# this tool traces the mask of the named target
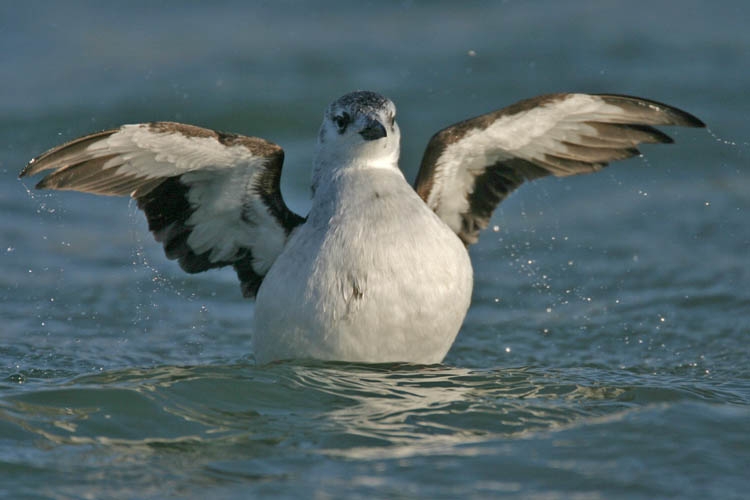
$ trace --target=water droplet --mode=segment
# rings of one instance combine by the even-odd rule
[[[730,146],[738,146],[737,142],[721,138],[710,129],[708,127],[706,130],[713,139],[722,144]]]

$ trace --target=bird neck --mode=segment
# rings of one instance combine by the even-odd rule
[[[350,164],[345,168],[320,170],[320,176],[317,180],[318,184],[313,186],[313,198],[309,217],[318,217],[325,221],[337,214],[346,213],[377,197],[398,192],[402,189],[412,190],[398,166],[392,164],[388,165],[370,162]]]
[[[351,173],[373,171],[391,171],[403,177],[398,165],[398,151],[387,154],[381,154],[373,155],[332,153],[319,150],[313,162],[312,184],[313,198],[322,186],[336,186],[345,181]]]

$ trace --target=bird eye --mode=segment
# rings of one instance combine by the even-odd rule
[[[344,132],[350,122],[350,115],[345,112],[340,115],[334,116],[333,120],[340,134]]]

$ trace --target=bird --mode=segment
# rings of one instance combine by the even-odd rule
[[[337,98],[325,109],[312,164],[311,207],[305,217],[288,208],[279,188],[285,151],[268,140],[168,121],[128,124],[72,140],[33,158],[19,174],[24,177],[52,170],[35,185],[39,189],[71,190],[102,195],[131,196],[145,215],[151,232],[166,254],[190,274],[231,266],[237,274],[243,296],[255,299],[253,353],[257,363],[304,359],[372,363],[441,364],[453,344],[471,304],[473,271],[468,250],[487,226],[497,205],[525,182],[548,176],[562,177],[599,171],[611,162],[639,155],[638,144],[674,142],[655,126],[705,127],[700,119],[678,108],[645,98],[616,94],[557,93],[538,96],[450,125],[431,136],[412,186],[399,168],[400,134],[394,102],[378,93],[360,89]]]

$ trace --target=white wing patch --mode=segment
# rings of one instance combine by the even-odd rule
[[[257,171],[232,171],[227,175],[217,176],[215,171],[197,170],[183,175],[180,180],[189,187],[188,198],[191,206],[199,207],[186,222],[194,228],[187,240],[188,245],[198,254],[209,252],[209,259],[213,262],[235,260],[243,248],[253,248],[253,268],[260,276],[266,273],[275,259],[282,252],[287,236],[284,231],[278,231],[278,223],[269,212],[268,208],[258,200],[247,200],[247,193],[251,192],[256,182]],[[259,169],[268,160],[258,159]]]
[[[86,151],[94,156],[117,154],[118,156],[108,161],[103,168],[119,166],[115,174],[130,174],[142,177],[168,177],[197,170],[217,170],[231,168],[254,158],[248,157],[248,150],[240,145],[225,146],[212,137],[192,137],[173,132],[154,132],[143,124],[123,125],[119,131],[105,139],[89,146]],[[255,158],[257,162],[263,158]]]
[[[430,208],[469,245],[477,240],[479,231],[487,225],[492,211],[500,201],[523,182],[547,175],[565,176],[598,171],[609,162],[638,154],[636,147],[641,142],[672,142],[668,137],[650,125],[704,126],[700,120],[678,109],[653,101],[628,96],[573,94],[555,94],[522,101],[510,107],[455,124],[434,135],[425,151],[415,187]]]
[[[254,295],[263,277],[281,252],[292,229],[305,220],[287,209],[278,189],[284,152],[281,148],[263,139],[221,133],[189,125],[167,122],[156,122],[148,124],[134,124],[80,138],[49,151],[30,163],[20,175],[32,175],[45,170],[55,170],[38,183],[39,188],[65,189],[109,195],[129,195],[137,199],[149,222],[149,227],[158,242],[162,243],[169,258],[178,259],[182,268],[190,273],[233,264],[238,273],[246,295]]]

